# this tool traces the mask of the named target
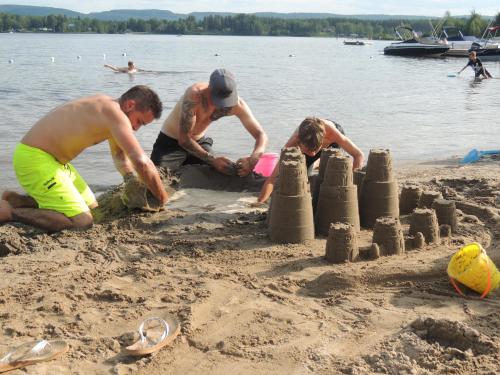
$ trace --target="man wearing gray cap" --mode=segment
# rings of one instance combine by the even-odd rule
[[[235,78],[232,73],[225,69],[217,69],[211,74],[209,83],[204,82],[196,83],[188,88],[165,121],[153,147],[151,158],[155,165],[173,170],[185,164],[210,164],[221,173],[245,176],[251,172],[266,147],[268,137],[244,100],[237,95]],[[213,122],[224,116],[236,116],[256,141],[251,155],[242,157],[235,163],[226,157],[214,154],[212,150],[213,140],[205,135],[208,126]]]

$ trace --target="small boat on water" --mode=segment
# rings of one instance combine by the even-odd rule
[[[469,51],[476,51],[476,56],[483,60],[496,60],[500,59],[500,43],[494,41],[497,39],[496,35],[500,30],[500,26],[495,26],[491,27],[488,27],[483,35],[480,42],[473,42]]]
[[[460,57],[468,56],[469,50],[472,46],[473,43],[480,43],[480,38],[473,36],[465,36],[460,29],[455,26],[444,26],[441,32],[440,39],[446,39],[448,43],[452,46],[445,54],[445,56],[449,56]]]
[[[370,41],[360,41],[362,40],[348,41],[345,40],[343,41],[344,45],[351,45],[360,46],[369,45],[373,43]]]
[[[398,26],[393,29],[401,41],[392,43],[384,48],[384,54],[388,55],[407,56],[438,56],[448,51],[451,47],[446,41],[438,39],[432,37],[428,38],[420,37],[410,26]]]

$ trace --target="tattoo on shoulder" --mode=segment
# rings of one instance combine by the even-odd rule
[[[182,106],[182,110],[180,122],[180,129],[186,132],[186,133],[190,131],[192,126],[192,119],[195,115],[195,112],[196,102],[193,101],[189,99],[184,99]]]

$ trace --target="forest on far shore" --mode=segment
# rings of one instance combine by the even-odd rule
[[[481,37],[491,19],[473,11],[468,18],[454,18],[447,14],[443,18],[410,20],[401,19],[383,20],[365,20],[341,18],[307,19],[289,19],[266,17],[260,17],[255,15],[241,14],[231,16],[209,15],[198,21],[194,16],[176,20],[161,20],[154,18],[148,20],[131,18],[126,21],[106,21],[83,17],[69,17],[62,15],[34,16],[23,16],[6,13],[0,13],[0,32],[43,32],[66,33],[104,33],[108,34],[125,33],[134,33],[204,35],[280,36],[297,36],[306,37],[315,36],[336,37],[354,37],[374,39],[394,39],[394,27],[403,24],[412,26],[414,30],[427,35],[432,34],[432,29],[445,20],[446,26],[456,26],[466,35]],[[494,19],[493,25],[500,25],[500,12]]]

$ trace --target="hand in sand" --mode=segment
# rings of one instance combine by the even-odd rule
[[[1,200],[0,203],[0,223],[5,223],[11,221],[12,221],[12,207],[9,203],[9,202],[5,200]]]
[[[238,168],[238,174],[241,178],[242,177],[246,176],[251,173],[257,162],[250,156],[251,157],[245,157],[238,159],[236,163]]]
[[[211,164],[215,169],[221,173],[228,175],[233,175],[232,171],[234,170],[233,166],[234,164],[231,160],[224,156],[220,156],[215,158],[214,158]]]

